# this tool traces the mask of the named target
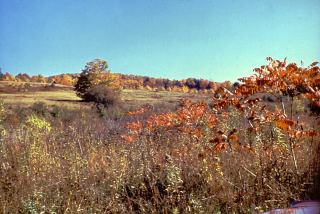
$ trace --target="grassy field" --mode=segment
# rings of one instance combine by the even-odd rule
[[[0,99],[5,103],[13,105],[18,105],[27,106],[31,105],[36,102],[42,102],[48,105],[54,105],[65,106],[69,108],[74,108],[80,106],[80,98],[77,97],[73,90],[68,87],[57,85],[53,87],[47,84],[41,83],[26,83],[12,82],[0,81]]]
[[[17,83],[13,84],[9,84],[5,82],[0,82],[0,87],[3,91],[0,91],[0,99],[4,101],[4,103],[22,105],[27,106],[31,105],[36,102],[43,102],[48,105],[55,105],[64,106],[70,108],[77,108],[81,106],[86,106],[86,103],[80,102],[81,100],[75,93],[72,89],[58,86],[54,88],[42,88],[37,90],[31,91],[24,91],[12,90],[22,85]],[[132,90],[126,89],[121,91],[121,99],[126,105],[134,107],[145,104],[160,105],[158,104],[167,105],[173,105],[177,104],[180,100],[184,98],[188,98],[199,101],[208,99],[210,95],[206,94],[194,94],[178,92],[159,91],[137,90]],[[36,86],[32,86],[33,88]]]
[[[0,94],[0,100],[1,98],[4,102],[9,104],[30,105],[36,102],[43,102],[47,104],[48,105],[61,105],[74,108],[80,105],[80,98],[78,98],[74,92],[70,90],[60,90],[56,91],[48,91],[30,92],[8,93],[4,93]]]
[[[244,85],[240,88],[244,95],[229,95],[236,92],[221,91],[221,99],[210,99],[214,94],[186,93],[167,91],[121,90],[121,102],[116,102],[107,108],[82,101],[71,88],[47,84],[9,83],[0,83],[0,164],[0,213],[259,213],[276,208],[286,208],[291,200],[319,200],[320,153],[319,116],[311,107],[311,102],[299,91],[291,96],[266,90],[257,92],[245,97],[252,84]],[[191,101],[179,102],[188,97]]]
[[[130,90],[126,89],[121,92],[121,96],[123,101],[130,105],[134,106],[142,104],[155,104],[153,105],[162,104],[177,104],[180,100],[185,98],[189,98],[196,101],[206,100],[211,95],[205,94],[194,94],[178,92],[158,91],[159,92],[144,90]]]

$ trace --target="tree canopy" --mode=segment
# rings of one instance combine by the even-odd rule
[[[78,80],[75,85],[75,92],[76,90],[78,96],[84,98],[88,90],[93,87],[99,85],[103,85],[111,89],[118,90],[120,86],[119,85],[119,80],[116,75],[114,75],[108,70],[108,65],[107,61],[100,59],[95,59],[95,60],[88,62],[79,77]]]

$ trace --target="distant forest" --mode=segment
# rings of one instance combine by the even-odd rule
[[[203,79],[189,78],[182,80],[172,80],[161,78],[155,78],[144,76],[130,75],[115,73],[111,74],[118,78],[120,85],[122,89],[145,89],[154,91],[161,90],[181,92],[196,92],[200,91],[203,92],[212,93],[221,87],[229,89],[233,87],[233,85],[230,81],[226,81],[221,83],[207,80]],[[51,76],[47,77],[40,75],[31,76],[25,73],[20,73],[15,76],[9,73],[10,72],[2,73],[0,70],[0,81],[27,82],[33,82],[53,84],[57,84],[69,86],[73,86],[76,82],[80,74],[63,74]]]

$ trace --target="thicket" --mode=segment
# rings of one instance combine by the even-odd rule
[[[207,103],[195,103],[188,100],[182,101],[176,110],[165,112],[148,105],[132,111],[122,113],[120,117],[102,116],[87,108],[74,110],[37,104],[30,108],[15,108],[0,104],[0,208],[3,213],[172,213],[253,213],[287,206],[293,200],[319,199],[320,187],[320,156],[319,116],[315,110],[319,108],[320,72],[316,63],[305,68],[269,58],[269,64],[256,69],[253,76],[240,79],[240,83],[234,90],[218,89],[219,94]],[[262,96],[274,97],[273,102],[263,102]]]
[[[98,103],[96,104],[101,104],[106,107],[111,106],[113,106],[119,104],[120,100],[120,97],[119,92],[113,89],[112,89],[100,84],[92,87],[87,90],[85,95],[83,96],[84,100],[91,102]]]

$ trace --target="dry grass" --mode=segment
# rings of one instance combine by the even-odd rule
[[[212,152],[209,140],[212,134],[209,130],[201,140],[191,135],[182,133],[177,129],[158,128],[152,132],[143,131],[135,142],[127,143],[121,136],[130,132],[124,125],[129,121],[138,119],[143,120],[144,115],[115,117],[110,114],[105,117],[101,117],[93,111],[88,109],[72,110],[63,108],[53,109],[43,107],[19,108],[7,111],[8,105],[1,109],[0,128],[1,133],[0,140],[0,209],[2,213],[254,213],[280,207],[287,207],[290,199],[306,199],[317,195],[314,185],[319,177],[315,172],[320,162],[312,162],[319,149],[319,137],[308,140],[297,141],[299,147],[295,148],[296,161],[299,167],[297,171],[292,161],[292,153],[287,147],[285,134],[273,125],[266,126],[256,135],[245,132],[241,133],[242,145],[251,143],[256,152],[252,153],[245,150],[227,150],[221,153]],[[240,126],[242,115],[232,109],[228,118],[220,117],[221,124],[218,128],[222,130],[231,130]],[[206,130],[206,124],[200,122],[199,126]]]
[[[59,90],[55,91],[45,91],[31,92],[9,93],[1,93],[0,95],[0,99],[5,103],[17,105],[22,105],[29,106],[35,103],[36,102],[43,102],[47,104],[48,105],[61,105],[73,108],[79,107],[80,103],[80,98],[78,98],[74,92],[70,90]]]
[[[176,106],[180,98],[190,97],[195,101],[205,99],[207,95],[196,95],[168,92],[154,92],[138,90],[123,90],[122,97],[126,108],[116,108],[104,109],[103,115],[95,109],[89,109],[87,104],[81,103],[72,91],[64,90],[33,92],[24,92],[1,94],[4,104],[0,103],[0,213],[7,213],[239,213],[257,213],[275,208],[287,207],[291,200],[314,199],[319,197],[320,187],[319,136],[293,138],[284,130],[278,127],[275,120],[259,124],[256,132],[250,131],[250,124],[246,122],[252,108],[247,111],[241,111],[233,106],[218,114],[209,105],[199,104],[199,108],[205,107],[204,113],[197,108],[181,107],[184,114],[178,114],[184,119],[166,127],[166,119],[162,114],[148,119],[157,112],[169,111],[169,105]],[[319,130],[318,118],[310,113],[305,101],[298,97],[292,104],[285,102],[286,112],[292,112],[291,117],[303,122],[308,129]],[[141,114],[128,114],[124,109],[132,108],[144,104],[153,104],[159,107]],[[159,125],[150,129],[143,126],[138,131],[127,127],[132,122],[138,124],[146,122],[146,127],[154,122]],[[229,134],[234,128],[238,130],[239,141],[231,143],[230,136],[224,136],[218,132]],[[219,150],[216,145],[223,137],[227,139],[226,148]],[[207,115],[217,115],[215,126],[208,124]],[[270,111],[281,108],[280,102],[266,106]],[[128,141],[125,137],[129,135],[137,135],[133,141]],[[173,109],[167,115],[171,116],[177,111]],[[199,130],[200,135],[196,135],[193,130]]]
[[[22,105],[29,106],[36,102],[42,102],[48,105],[62,105],[71,108],[78,108],[81,106],[86,106],[86,104],[78,102],[80,98],[76,96],[75,92],[72,89],[64,87],[56,86],[53,88],[45,88],[49,84],[33,83],[30,86],[32,91],[22,91],[17,87],[21,87],[28,83],[10,82],[0,82],[0,90],[2,90],[2,93],[0,93],[0,99],[4,102],[9,104],[18,105]],[[136,107],[142,105],[146,104],[159,105],[168,105],[173,107],[177,105],[180,99],[187,98],[197,101],[203,100],[207,99],[209,95],[203,94],[194,94],[178,92],[158,91],[159,92],[144,90],[133,90],[125,89],[121,91],[121,98],[124,102],[126,106]]]

